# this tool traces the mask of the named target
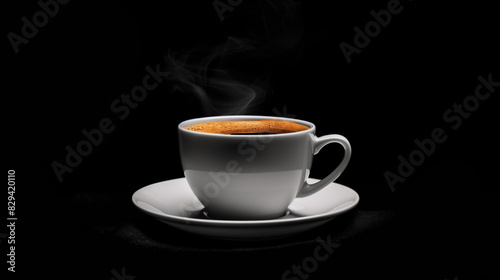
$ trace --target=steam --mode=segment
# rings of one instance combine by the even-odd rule
[[[244,32],[244,36],[227,36],[222,42],[201,44],[183,52],[168,51],[165,58],[166,62],[166,72],[170,73],[169,79],[172,86],[172,91],[179,91],[195,96],[202,106],[202,115],[219,115],[244,114],[264,101],[269,93],[269,85],[272,74],[282,63],[292,60],[293,50],[299,43],[304,33],[299,18],[297,5],[292,0],[266,1],[247,1],[248,4],[239,6],[238,15],[234,14],[230,20],[223,22],[229,24],[239,24],[230,21],[238,19]]]
[[[245,113],[249,106],[257,104],[263,100],[265,95],[267,82],[261,79],[255,74],[246,73],[241,67],[243,62],[241,60],[245,55],[252,51],[254,47],[246,41],[242,39],[232,37],[228,37],[225,43],[212,48],[199,48],[181,55],[176,54],[170,51],[167,55],[166,60],[167,69],[171,74],[169,79],[173,82],[173,89],[192,94],[196,96],[202,105],[204,110],[205,115],[241,114]]]

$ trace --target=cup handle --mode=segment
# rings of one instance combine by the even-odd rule
[[[332,182],[339,177],[346,167],[350,159],[352,151],[349,141],[345,137],[341,135],[335,134],[330,135],[326,135],[318,138],[312,134],[312,142],[314,155],[316,155],[322,148],[328,144],[333,143],[337,143],[343,146],[345,151],[344,156],[341,162],[334,171],[330,173],[327,177],[318,182],[313,184],[309,184],[305,181],[302,187],[298,192],[297,197],[305,197],[313,194],[317,192]]]

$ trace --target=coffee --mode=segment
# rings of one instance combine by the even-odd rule
[[[225,121],[206,122],[190,125],[183,128],[193,131],[217,134],[236,135],[272,134],[278,134],[296,132],[310,129],[307,126],[290,121],[280,120],[267,120],[247,120]]]

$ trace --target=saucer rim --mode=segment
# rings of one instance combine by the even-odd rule
[[[248,220],[237,220],[205,219],[178,216],[162,212],[161,214],[153,212],[143,208],[136,202],[137,198],[136,197],[140,191],[144,191],[145,189],[154,185],[174,181],[179,181],[186,180],[185,176],[149,184],[135,191],[132,197],[132,202],[138,209],[163,221],[174,222],[184,224],[220,226],[255,226],[278,225],[299,224],[302,222],[310,222],[329,218],[333,218],[354,208],[359,203],[360,197],[356,191],[344,185],[335,182],[329,183],[346,189],[352,192],[354,196],[354,200],[351,199],[336,207],[336,208],[341,206],[348,202],[352,201],[352,203],[337,210],[333,209],[327,212],[315,215],[299,217],[287,219],[282,219],[278,218],[274,219]],[[309,178],[309,180],[315,180],[319,181],[319,179]]]

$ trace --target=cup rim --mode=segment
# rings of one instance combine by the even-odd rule
[[[257,137],[261,138],[264,137],[283,137],[302,134],[314,133],[315,129],[315,125],[312,123],[304,120],[292,118],[258,115],[224,115],[222,116],[214,116],[195,118],[184,121],[178,124],[178,130],[188,133],[192,133],[196,135],[200,135],[218,137],[229,137],[233,138],[236,137],[242,138]],[[244,134],[246,135],[236,135],[220,134],[201,132],[185,129],[185,127],[193,124],[207,122],[216,121],[220,121],[223,120],[231,121],[246,120],[278,120],[289,121],[301,124],[309,127],[309,129],[301,131],[277,134],[264,135],[260,134],[252,135]]]

